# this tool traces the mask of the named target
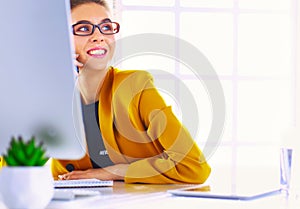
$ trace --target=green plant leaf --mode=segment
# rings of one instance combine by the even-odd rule
[[[22,165],[26,165],[27,161],[26,154],[25,156],[24,148],[25,146],[22,138],[20,137],[19,136],[18,141],[14,140],[14,142],[13,155],[14,155],[16,160]]]
[[[30,158],[32,155],[34,151],[35,147],[35,141],[33,136],[27,143],[26,146],[25,153],[28,158]]]
[[[17,166],[20,164],[13,158],[15,157],[11,156],[4,155],[3,157],[7,164],[7,165],[12,166]]]
[[[21,136],[19,136],[17,141],[15,137],[11,138],[10,146],[7,151],[7,154],[3,156],[5,161],[6,161],[9,166],[43,166],[48,160],[48,158],[44,156],[46,152],[43,148],[43,144],[41,143],[38,145],[35,144],[35,139],[34,135],[26,144],[24,140]]]
[[[45,164],[48,160],[49,158],[44,157],[44,158],[39,159],[37,163],[36,162],[36,166],[41,166],[45,165]]]
[[[42,147],[37,147],[34,152],[30,159],[29,159],[27,163],[28,163],[29,166],[33,166],[36,165],[36,164],[41,157],[43,156],[44,152],[41,148]]]

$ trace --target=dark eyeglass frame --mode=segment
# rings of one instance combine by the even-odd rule
[[[112,35],[118,33],[120,29],[120,24],[118,22],[114,22],[110,21],[102,22],[99,24],[94,24],[88,21],[80,21],[72,25],[73,34],[77,36],[88,36],[93,34],[95,30],[95,28],[98,28],[100,32],[101,33],[105,35]],[[77,32],[73,29],[78,25],[79,25],[82,24],[91,25],[92,27],[92,29],[90,33],[88,34],[81,34],[75,33]],[[105,31],[102,31],[101,26],[101,25],[108,24],[108,23],[111,24],[115,24],[116,26],[115,30],[113,32],[109,33]]]

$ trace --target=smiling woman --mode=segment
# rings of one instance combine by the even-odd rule
[[[190,134],[173,113],[171,107],[166,104],[154,85],[153,78],[148,72],[131,70],[119,70],[109,64],[114,55],[115,47],[115,34],[119,32],[120,27],[118,23],[112,20],[109,9],[106,2],[102,0],[71,0],[71,13],[76,57],[75,64],[79,67],[78,78],[78,87],[81,93],[87,146],[87,152],[84,158],[76,161],[52,159],[52,170],[54,178],[68,179],[97,178],[101,180],[123,180],[127,183],[204,183],[210,174],[210,167],[202,153]]]

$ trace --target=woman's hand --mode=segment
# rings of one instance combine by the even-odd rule
[[[79,54],[75,54],[75,58],[74,62],[75,66],[79,67],[83,67],[83,64],[82,63],[78,61]]]
[[[60,180],[71,180],[80,179],[95,178],[101,180],[124,180],[125,175],[129,165],[127,164],[116,164],[118,165],[109,166],[104,168],[90,169],[82,171],[74,171],[61,175],[58,176]]]
[[[74,59],[74,65],[75,65],[77,70],[74,72],[77,77],[79,73],[79,68],[85,66],[80,62],[79,62],[77,58],[79,57],[79,54],[75,54]]]

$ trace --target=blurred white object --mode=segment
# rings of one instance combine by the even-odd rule
[[[54,191],[53,200],[70,200],[74,199],[78,196],[90,196],[101,195],[101,192],[99,191],[90,190],[86,189],[55,189]]]
[[[47,166],[23,167],[7,167],[2,168],[0,175],[0,192],[2,196],[2,200],[5,205],[9,208],[21,208],[25,209],[34,208],[39,208],[41,209],[46,207],[52,199],[54,191],[53,184],[53,180],[50,168]]]

